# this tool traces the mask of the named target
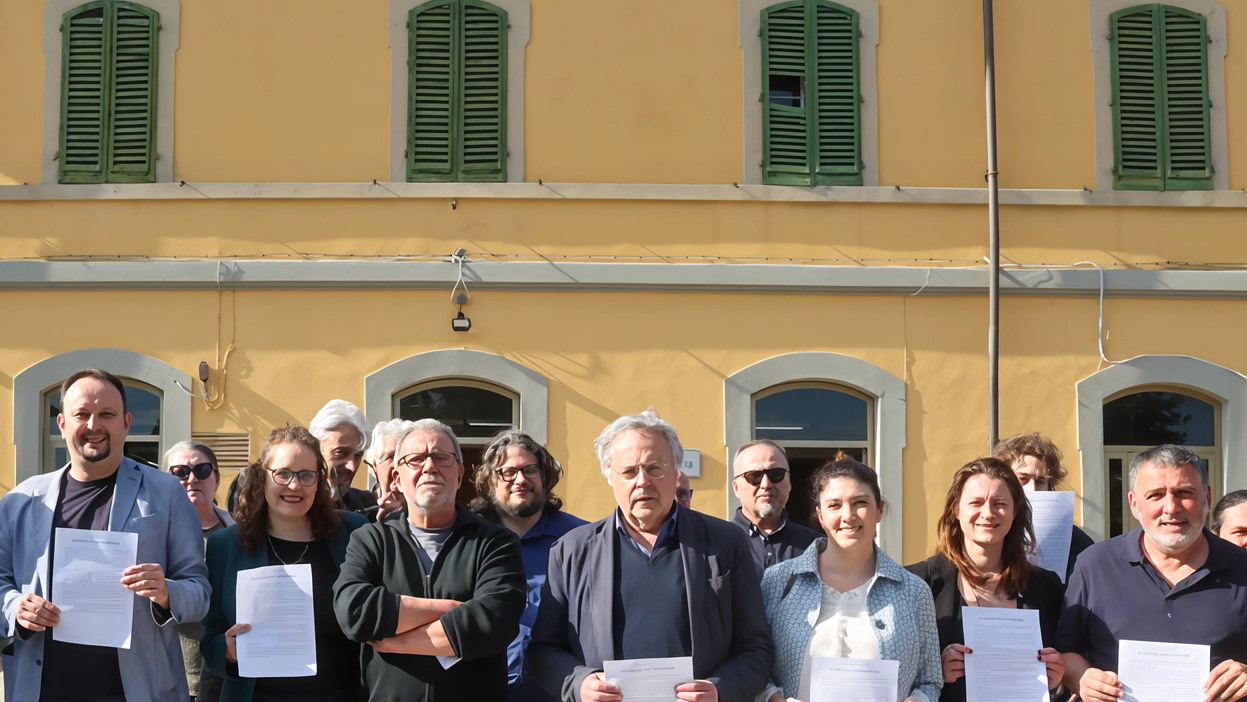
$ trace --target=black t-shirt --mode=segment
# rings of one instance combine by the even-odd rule
[[[333,586],[340,572],[325,541],[297,542],[269,537],[265,546],[269,565],[307,563],[311,565],[313,590],[313,608],[316,645],[317,675],[305,677],[257,678],[252,702],[340,700],[344,702],[367,698],[360,677],[360,645],[348,640],[342,632],[333,609]]]
[[[45,635],[42,669],[41,696],[71,700],[84,700],[124,695],[116,648],[82,645],[55,641],[52,629]],[[73,479],[66,470],[62,478],[59,497],[53,518],[53,527],[92,530],[107,530],[116,483],[116,472],[106,478],[83,482]],[[49,543],[49,573],[53,572],[55,553],[55,530]],[[55,605],[56,596],[48,582],[47,599]]]

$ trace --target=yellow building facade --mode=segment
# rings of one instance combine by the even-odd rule
[[[731,453],[756,435],[780,439],[805,466],[846,449],[877,468],[890,506],[880,534],[884,547],[907,563],[928,556],[952,472],[988,449],[987,218],[981,4],[908,0],[20,0],[0,5],[0,485],[54,468],[53,395],[68,372],[91,364],[112,370],[134,384],[144,436],[134,437],[139,456],[194,435],[228,448],[230,466],[255,459],[271,427],[308,421],[329,398],[358,403],[372,423],[421,410],[459,420],[476,445],[503,424],[534,433],[566,468],[559,489],[570,511],[594,520],[613,504],[591,445],[607,422],[652,405],[701,453],[693,506],[720,517],[735,509],[728,478]],[[997,3],[996,32],[1003,262],[1000,360],[1001,432],[1042,431],[1064,450],[1081,522],[1098,539],[1130,524],[1120,496],[1122,465],[1147,437],[1187,442],[1208,459],[1216,491],[1247,487],[1247,336],[1236,326],[1247,307],[1247,1],[1175,0],[1160,8],[1120,0]],[[1127,42],[1192,32],[1196,98],[1179,101],[1183,75],[1155,74],[1160,163],[1152,180],[1130,170],[1132,104]],[[102,32],[104,165],[92,170],[74,139],[100,70],[79,54]],[[784,119],[807,119],[813,166],[783,170]],[[1202,176],[1182,165],[1185,104],[1200,128]],[[781,70],[778,46],[792,26],[816,68]],[[821,54],[821,18],[844,23],[845,54]],[[823,55],[844,57],[845,84],[821,83]],[[147,60],[137,111],[124,62]],[[443,134],[418,121],[435,106],[456,115]],[[848,133],[850,167],[821,160]],[[443,103],[427,67],[451,66]],[[451,325],[460,310],[472,321],[468,332]],[[448,44],[420,33],[445,28]]]

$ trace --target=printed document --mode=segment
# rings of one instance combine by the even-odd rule
[[[239,676],[251,678],[266,677],[313,677],[317,671],[311,566],[307,564],[265,566],[237,573],[237,622],[250,624],[252,629],[236,638]]]
[[[1037,610],[989,608],[965,606],[962,610],[965,645],[974,652],[965,656],[967,702],[1049,702],[1048,686],[1045,665],[1038,660],[1038,652],[1043,646]]]
[[[811,661],[810,698],[808,702],[837,702],[848,700],[855,702],[894,702],[899,698],[898,693],[899,662],[887,660],[813,657]]]
[[[1206,645],[1177,644],[1120,640],[1119,645],[1119,657],[1118,676],[1126,694],[1124,699],[1128,702],[1201,702],[1205,699],[1203,688],[1210,671],[1210,647]]]
[[[59,624],[52,629],[53,639],[61,642],[129,649],[136,595],[120,582],[125,569],[137,564],[138,533],[55,528],[54,562],[51,593],[53,602],[61,611]]]
[[[692,657],[676,657],[671,658],[636,659],[619,661],[603,661],[604,675],[607,682],[619,687],[626,702],[676,702],[675,686],[694,681]]]
[[[1069,491],[1027,492],[1032,511],[1032,520],[1037,540],[1037,553],[1030,558],[1031,562],[1058,575],[1063,583],[1065,582],[1072,535],[1074,508],[1074,493]]]

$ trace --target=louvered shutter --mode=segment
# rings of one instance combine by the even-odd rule
[[[409,58],[408,181],[453,181],[454,154],[453,143],[454,106],[457,99],[457,84],[454,80],[455,68],[455,4],[436,1],[412,9],[409,16]]]
[[[763,168],[764,182],[779,184],[811,184],[810,152],[811,140],[809,117],[811,101],[808,91],[809,42],[807,38],[806,3],[800,0],[768,7],[762,11],[763,104]],[[784,105],[772,101],[771,87],[773,75],[799,78],[805,104],[801,106]]]
[[[1166,137],[1164,141],[1166,158],[1165,188],[1178,190],[1212,189],[1209,93],[1208,89],[1206,20],[1202,15],[1173,7],[1163,7],[1163,57],[1164,97]]]
[[[858,54],[858,15],[854,10],[820,0],[814,4],[815,22],[814,53],[815,115],[817,122],[816,184],[861,184],[859,67]]]
[[[456,131],[461,148],[458,181],[505,181],[506,155],[505,84],[507,15],[504,10],[478,0],[462,0],[461,42],[462,52],[459,76],[461,107]]]
[[[1160,30],[1157,5],[1127,9],[1113,14],[1111,20],[1114,131],[1115,137],[1115,180],[1117,189],[1163,190],[1163,107],[1159,44]]]
[[[107,181],[112,182],[155,182],[155,143],[158,15],[153,11],[136,3],[115,3],[110,9],[111,36],[113,49],[110,55],[108,84],[111,90],[108,148]]]
[[[103,183],[105,176],[105,155],[104,140],[108,95],[105,90],[105,71],[109,49],[105,3],[98,2],[82,6],[64,15],[62,25],[62,59],[61,118],[58,181],[64,183]]]

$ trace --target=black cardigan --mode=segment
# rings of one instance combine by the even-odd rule
[[[961,609],[966,604],[960,593],[958,585],[958,572],[945,555],[937,553],[929,559],[905,567],[928,584],[933,593],[941,653],[950,643],[964,644]],[[1038,609],[1042,639],[1045,647],[1054,646],[1058,621],[1064,594],[1064,587],[1056,573],[1042,569],[1036,569],[1029,579],[1024,590],[1018,597],[1018,609]],[[941,702],[966,702],[965,677],[953,683],[945,683],[940,698]]]

